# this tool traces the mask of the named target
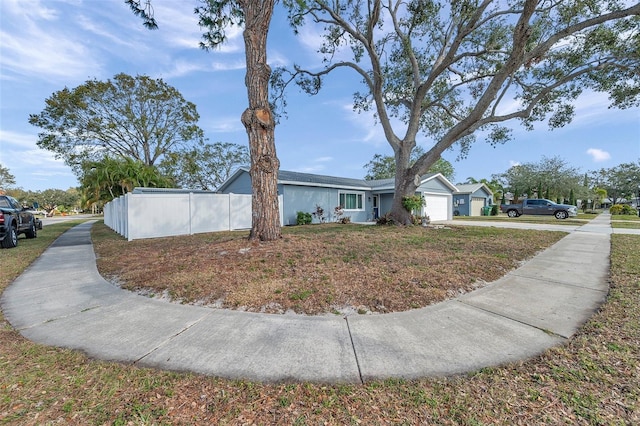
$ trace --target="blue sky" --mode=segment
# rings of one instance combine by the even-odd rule
[[[197,47],[202,34],[193,11],[197,0],[151,0],[160,30],[148,31],[122,0],[0,0],[0,162],[16,177],[16,185],[26,190],[62,189],[77,186],[76,178],[61,160],[36,146],[38,129],[28,123],[29,114],[42,112],[45,99],[58,90],[75,87],[90,79],[106,80],[121,72],[132,75],[143,74],[162,79],[179,90],[186,99],[196,104],[201,118],[199,124],[210,142],[222,141],[247,145],[247,136],[239,118],[247,104],[244,83],[244,53],[241,32],[232,30],[228,43],[219,50],[207,52]],[[294,87],[288,93],[288,117],[276,127],[276,146],[282,169],[362,179],[366,172],[363,167],[377,153],[389,156],[392,152],[373,116],[353,113],[351,93],[360,88],[356,76],[343,72],[329,77],[320,95],[311,98]],[[458,161],[458,151],[445,152],[444,158],[452,162],[456,172],[454,183],[473,177],[479,179],[503,172],[514,164],[539,161],[544,157],[558,156],[584,172],[638,160],[640,156],[640,110],[609,110],[606,96],[588,93],[579,99],[574,122],[562,129],[550,131],[541,122],[532,133],[514,127],[514,141],[494,148],[479,139],[466,159]],[[284,14],[278,9],[274,17],[269,39],[268,58],[272,67],[297,63],[312,66],[321,63],[315,51],[319,36],[308,27],[295,37],[284,20]],[[418,142],[428,149],[430,141],[423,139]]]

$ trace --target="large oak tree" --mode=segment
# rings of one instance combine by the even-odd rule
[[[149,166],[157,164],[165,155],[202,141],[203,133],[197,124],[199,117],[195,105],[185,100],[178,90],[161,80],[139,75],[135,77],[122,73],[106,81],[90,80],[72,89],[66,88],[54,93],[45,100],[46,105],[42,113],[29,115],[29,123],[42,129],[37,144],[41,148],[54,152],[57,158],[61,158],[81,177],[86,163],[99,160],[108,157],[138,161]]]
[[[398,223],[411,223],[410,213],[402,206],[402,198],[415,192],[419,179],[440,157],[445,150],[457,144],[464,156],[480,131],[493,144],[510,140],[510,129],[504,125],[510,121],[518,120],[529,129],[535,121],[546,120],[551,127],[563,126],[571,121],[578,96],[586,89],[609,93],[614,107],[637,107],[640,90],[640,19],[640,4],[611,0],[558,1],[554,0],[284,0],[290,9],[290,19],[296,30],[303,25],[316,25],[323,33],[323,43],[319,50],[324,59],[322,66],[276,71],[274,87],[281,89],[295,80],[310,94],[318,93],[325,77],[334,70],[349,69],[362,79],[364,90],[355,92],[354,107],[359,112],[372,110],[394,152],[396,166],[395,199],[391,214]],[[415,163],[411,163],[411,153],[418,142],[429,147]]]

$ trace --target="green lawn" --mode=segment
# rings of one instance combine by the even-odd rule
[[[611,223],[613,228],[638,229],[640,229],[640,217],[636,215],[616,215],[611,217]]]

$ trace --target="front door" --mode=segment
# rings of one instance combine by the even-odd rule
[[[379,195],[373,195],[372,200],[373,220],[377,220],[379,217]]]

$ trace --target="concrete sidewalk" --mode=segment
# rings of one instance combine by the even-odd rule
[[[584,226],[570,228],[570,234],[523,266],[481,289],[458,298],[421,309],[384,315],[316,316],[260,314],[168,303],[133,294],[111,285],[98,274],[90,237],[91,223],[82,224],[66,232],[2,294],[0,305],[7,320],[25,337],[35,342],[80,350],[92,357],[164,369],[189,371],[226,378],[265,381],[359,382],[393,377],[413,378],[461,373],[532,357],[553,346],[562,344],[583,324],[604,301],[608,290],[609,257],[611,228],[609,214],[601,214]]]

